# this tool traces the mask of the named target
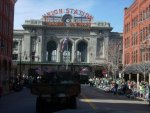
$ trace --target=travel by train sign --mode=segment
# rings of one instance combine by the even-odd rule
[[[67,26],[65,25],[74,26],[89,26],[91,25],[91,21],[93,18],[93,16],[88,13],[85,12],[81,10],[68,8],[66,9],[56,9],[52,11],[48,12],[47,13],[43,15],[44,20],[46,24],[46,25],[53,26]],[[60,17],[62,18],[59,18]]]

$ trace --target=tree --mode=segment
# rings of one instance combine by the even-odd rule
[[[122,63],[120,60],[122,56],[122,51],[119,50],[122,50],[122,39],[118,38],[119,39],[111,39],[109,40],[108,49],[108,69],[111,69],[109,71],[113,72],[115,76],[113,77],[116,78],[117,73],[118,75],[117,71],[119,71],[119,67],[118,69],[119,64],[123,64]]]

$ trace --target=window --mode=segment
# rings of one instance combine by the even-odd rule
[[[0,14],[0,32],[2,32],[2,16]]]
[[[63,54],[63,62],[68,63],[69,63],[71,58],[71,54],[70,51],[64,51]]]
[[[0,0],[0,13],[2,11],[3,7],[3,0]]]
[[[81,62],[81,52],[79,51],[77,51],[77,62]]]
[[[31,48],[32,52],[36,52],[36,37],[32,37],[31,40]]]
[[[18,49],[18,43],[19,42],[15,41],[13,43],[13,49]]]
[[[31,60],[34,61],[35,61],[35,52],[31,52]]]
[[[12,60],[18,60],[18,54],[12,54]]]
[[[57,56],[57,52],[58,51],[54,50],[52,52],[52,62],[56,62],[57,58],[56,60]]]

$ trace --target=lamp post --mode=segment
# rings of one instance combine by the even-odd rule
[[[21,62],[22,64],[22,37],[20,41],[20,46],[19,50],[20,54],[19,52],[20,55],[19,58],[20,56],[19,61],[19,74],[21,77],[22,73],[21,64],[22,66]]]

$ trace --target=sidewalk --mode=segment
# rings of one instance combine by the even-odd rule
[[[141,97],[136,97],[136,99],[143,101],[147,101],[148,100]]]
[[[3,92],[2,96],[5,96],[13,93],[15,91],[7,91]]]
[[[148,100],[141,97],[136,97],[134,98],[130,98],[132,99],[136,99],[140,101],[146,101]],[[97,88],[104,91],[105,87],[95,87]],[[121,96],[125,96],[123,95],[118,95]],[[108,93],[110,93],[109,91]],[[128,98],[128,97],[127,96],[127,98]]]

